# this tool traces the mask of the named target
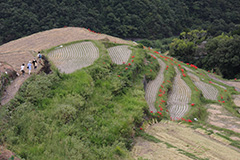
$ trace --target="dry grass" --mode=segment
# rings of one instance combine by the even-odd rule
[[[179,160],[190,160],[192,159],[188,157],[179,153],[176,148],[167,148],[167,145],[162,143],[158,143],[150,142],[141,138],[137,138],[136,140],[137,142],[133,149],[132,150],[132,156],[136,159],[140,158],[141,157],[145,159],[154,160],[162,160],[160,159],[169,160],[174,160],[172,159]]]
[[[146,132],[164,142],[162,143],[155,143],[146,141],[142,139],[137,139],[137,142],[132,151],[132,155],[136,158],[141,157],[153,160],[162,159],[190,159],[186,155],[193,155],[196,157],[193,159],[203,159],[207,158],[210,159],[227,160],[225,159],[232,160],[240,158],[240,151],[232,148],[228,146],[229,142],[224,141],[224,144],[220,136],[215,135],[209,136],[203,132],[198,131],[188,127],[185,125],[168,121],[166,121],[153,125],[146,129]],[[166,142],[177,148],[167,148]],[[185,151],[186,154],[180,153],[179,149]]]
[[[233,97],[235,105],[239,107],[240,107],[240,95],[234,95]]]
[[[207,110],[209,113],[208,119],[208,123],[215,126],[227,129],[240,133],[240,118],[236,117],[229,112],[221,106],[220,105],[210,104],[212,105],[208,105],[208,109]]]
[[[232,86],[236,87],[236,88],[240,89],[240,82],[236,82],[228,81],[226,82]]]

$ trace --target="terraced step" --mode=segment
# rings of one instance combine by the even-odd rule
[[[212,82],[212,84],[216,85],[224,89],[228,89],[227,88],[214,82]]]
[[[188,74],[192,80],[193,82],[196,86],[196,87],[202,91],[203,95],[206,99],[215,100],[217,100],[218,90],[213,86],[209,84],[205,83],[200,80],[200,78],[193,74],[188,72]]]
[[[188,71],[189,72],[190,72],[194,73],[195,72],[191,69],[183,65],[181,66]]]
[[[224,108],[223,106],[215,104],[208,104],[207,106],[207,110],[209,113],[208,119],[207,122],[212,125],[222,128],[228,129],[238,133],[240,133],[240,118],[235,116]]]
[[[161,59],[157,58],[158,61],[160,65],[161,66],[159,71],[155,79],[151,81],[147,84],[145,98],[148,104],[149,108],[149,110],[154,112],[155,114],[157,111],[154,104],[155,104],[156,99],[158,91],[164,80],[164,70],[166,67],[166,65]]]
[[[123,64],[124,61],[126,63],[128,60],[132,52],[133,51],[129,49],[129,46],[125,45],[121,45],[119,46],[112,47],[108,49],[109,55],[111,58],[113,62],[114,63],[119,65]]]
[[[99,57],[99,51],[97,47],[91,42],[80,42],[82,43],[78,43],[74,44],[61,48],[56,49],[50,52],[48,55],[51,61],[55,64],[57,68],[59,68],[61,72],[70,73],[82,68],[85,67],[92,65],[95,60]]]
[[[174,121],[184,116],[187,111],[188,111],[189,107],[188,103],[190,102],[191,98],[191,90],[184,80],[181,79],[181,75],[179,71],[175,65],[176,77],[174,78],[173,87],[167,102],[170,114],[170,115]]]
[[[181,66],[184,68],[189,72],[190,72],[194,73],[195,72],[191,69],[185,66]],[[211,83],[214,84],[224,89],[225,89],[227,88],[223,86],[213,82]]]
[[[235,85],[231,84],[229,83],[231,82],[227,82],[223,80],[219,79],[213,75],[209,74],[208,75],[209,77],[217,81],[229,86],[235,87],[235,88],[239,93],[240,91],[240,87],[236,87]]]
[[[191,128],[186,125],[178,123],[173,123],[161,121],[161,122],[150,126],[144,131],[158,140],[160,141],[157,143],[155,143],[139,137],[136,139],[136,143],[133,147],[131,153],[134,159],[164,160],[186,160],[190,159],[199,160],[207,159],[212,160],[235,160],[239,159],[240,155],[239,149],[228,146],[231,142],[215,134],[210,134],[199,128],[195,129]]]

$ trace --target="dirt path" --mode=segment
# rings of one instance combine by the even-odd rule
[[[151,135],[163,142],[156,143],[147,141],[141,138],[137,139],[136,145],[132,148],[132,154],[135,159],[141,158],[146,159],[157,160],[164,159],[162,160],[183,159],[200,159],[223,160],[234,160],[240,158],[240,153],[238,149],[227,146],[230,142],[224,139],[222,139],[216,135],[207,135],[204,130],[194,129],[190,128],[185,125],[168,121],[163,121],[153,125],[146,129],[146,132]]]
[[[1,102],[0,104],[3,105],[4,105],[10,101],[16,94],[18,90],[22,84],[26,79],[30,77],[28,74],[26,74],[23,76],[21,75],[14,80],[11,84],[11,85],[8,86],[6,90],[3,94],[2,99],[1,97]]]
[[[214,125],[218,127],[225,128],[233,131],[236,132],[240,133],[240,118],[236,117],[229,112],[222,106],[213,104],[209,104],[208,106],[207,104],[207,111],[209,112],[208,121],[209,124]]]
[[[151,81],[147,84],[145,98],[148,104],[149,108],[149,110],[154,112],[155,114],[157,111],[154,104],[155,104],[156,99],[158,91],[163,82],[164,78],[164,71],[166,67],[166,65],[161,59],[157,58],[158,61],[160,66],[160,70],[159,70],[158,74],[155,79]]]

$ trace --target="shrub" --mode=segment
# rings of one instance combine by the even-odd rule
[[[57,108],[56,107],[55,117],[60,120],[64,123],[67,123],[76,119],[77,114],[77,110],[73,107],[71,105],[65,104],[59,104]]]

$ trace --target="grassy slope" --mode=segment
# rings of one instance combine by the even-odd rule
[[[50,75],[35,75],[25,82],[19,91],[15,99],[11,100],[10,104],[1,108],[1,124],[3,127],[0,134],[2,143],[6,144],[13,151],[25,159],[124,159],[129,158],[128,151],[132,144],[132,138],[135,133],[135,128],[139,126],[143,120],[145,110],[147,110],[147,104],[144,97],[144,93],[142,81],[144,74],[152,68],[152,72],[147,76],[149,80],[154,78],[158,71],[159,66],[157,61],[152,59],[153,64],[145,66],[143,62],[145,58],[148,60],[153,57],[148,56],[145,51],[137,47],[133,47],[132,59],[130,58],[128,64],[133,58],[134,62],[125,70],[125,65],[118,66],[111,63],[110,57],[107,54],[105,46],[100,41],[93,41],[100,50],[100,58],[91,66],[75,72],[69,75],[61,74],[57,71]]]

